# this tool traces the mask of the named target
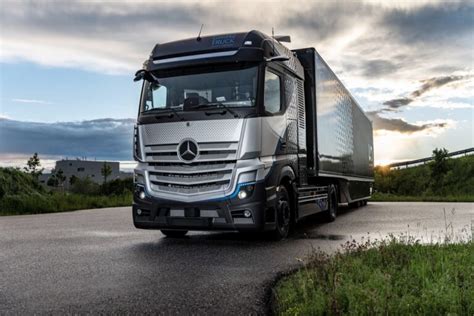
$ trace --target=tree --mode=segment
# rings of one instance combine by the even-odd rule
[[[37,180],[44,170],[44,168],[40,169],[41,165],[40,160],[38,153],[35,152],[32,157],[29,158],[27,162],[27,167],[24,167],[24,170],[29,173]]]
[[[69,182],[70,186],[72,186],[77,182],[79,178],[77,176],[73,175],[69,178]]]
[[[433,152],[433,160],[430,166],[431,170],[432,188],[434,193],[440,194],[443,188],[443,181],[445,176],[449,169],[447,158],[448,158],[448,151],[444,148],[438,149],[437,147]]]
[[[47,185],[50,186],[57,187],[62,186],[64,182],[66,179],[66,177],[61,169],[55,170],[57,169],[52,169],[51,175],[47,182]]]
[[[51,174],[51,175],[47,181],[47,185],[53,187],[57,187],[58,185],[58,181],[55,174],[55,169],[52,169]]]
[[[112,169],[110,165],[106,163],[105,161],[101,170],[101,173],[104,178],[104,184],[107,183],[107,179],[112,173]]]
[[[66,179],[66,175],[65,177],[63,170],[62,172],[62,169],[58,169],[60,170],[57,170],[55,175],[58,182],[58,185],[62,187],[63,187],[63,183],[64,183]]]

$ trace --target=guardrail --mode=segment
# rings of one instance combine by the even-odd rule
[[[433,157],[429,157],[425,158],[408,161],[400,162],[389,164],[388,166],[390,169],[403,167],[408,168],[409,166],[420,165],[418,164],[423,164],[432,160],[433,160]],[[462,155],[466,155],[473,154],[474,152],[474,147],[462,150],[461,150],[448,153],[447,157],[453,157]]]

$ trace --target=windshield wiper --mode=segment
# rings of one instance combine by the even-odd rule
[[[217,114],[221,113],[225,114],[225,110],[232,114],[237,118],[237,117],[241,118],[239,117],[241,116],[231,109],[226,105],[220,102],[216,102],[212,103],[200,104],[187,108],[190,109],[210,108],[216,108],[209,111],[204,112],[208,115]],[[225,108],[224,113],[223,111],[215,112],[220,108]]]
[[[164,109],[156,108],[144,112],[143,114],[148,114],[153,112],[157,112],[160,114],[169,114],[173,113],[178,119],[183,120],[183,118],[179,115],[177,110],[174,108],[168,108]],[[165,115],[156,115],[157,118],[160,118],[164,116]]]

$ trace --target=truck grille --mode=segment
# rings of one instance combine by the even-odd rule
[[[233,172],[237,158],[238,142],[214,142],[212,143],[198,143],[199,150],[199,154],[195,160],[191,163],[186,163],[181,161],[178,155],[178,144],[154,145],[149,145],[145,146],[145,158],[148,166],[150,186],[153,191],[183,194],[195,194],[222,191],[228,188],[231,183]]]

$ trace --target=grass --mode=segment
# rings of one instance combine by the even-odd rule
[[[422,195],[418,196],[402,195],[375,192],[372,196],[371,201],[388,202],[406,201],[409,202],[474,202],[474,194],[451,195],[443,196],[438,196]]]
[[[107,196],[101,195],[86,195],[66,193],[53,193],[43,194],[33,193],[31,194],[5,195],[0,201],[0,215],[12,215],[33,214],[48,213],[86,209],[123,206],[128,206],[132,204],[132,194],[128,193],[120,195],[111,195]]]
[[[321,252],[315,252],[309,259],[309,263],[302,269],[280,281],[274,290],[275,303],[273,307],[276,314],[281,315],[445,315],[474,315],[474,244],[471,240],[461,244],[446,244],[424,245],[416,243],[405,243],[392,239],[376,244],[347,244],[344,250],[333,256],[329,256]]]

